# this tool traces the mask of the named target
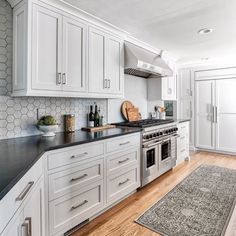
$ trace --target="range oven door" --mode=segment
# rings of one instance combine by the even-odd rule
[[[143,148],[142,167],[142,186],[150,182],[156,178],[158,174],[159,162],[159,148],[158,144],[152,144],[154,145],[150,145]]]
[[[167,139],[162,141],[159,145],[160,154],[159,163],[159,174],[162,174],[174,167],[176,164],[176,139],[175,137],[171,137]]]

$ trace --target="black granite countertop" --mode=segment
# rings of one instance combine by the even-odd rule
[[[57,133],[55,137],[51,137],[47,138],[40,136],[33,136],[21,138],[9,139],[0,141],[0,201],[11,189],[21,178],[46,151],[48,151],[71,146],[92,142],[124,135],[142,131],[138,128],[128,128],[124,127],[122,128],[116,128],[108,129],[103,131],[95,132],[77,131],[73,133]]]

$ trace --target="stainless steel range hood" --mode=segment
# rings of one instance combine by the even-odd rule
[[[162,53],[159,55],[140,47],[128,42],[125,42],[125,65],[124,70],[125,74],[128,74],[132,75],[146,78],[151,77],[161,77],[172,76],[173,72],[162,58],[161,55]]]

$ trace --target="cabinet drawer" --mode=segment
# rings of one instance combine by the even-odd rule
[[[88,163],[59,172],[49,175],[49,200],[52,200],[59,197],[79,189],[80,188],[97,181],[98,180],[103,179],[103,159],[98,160],[94,161]]]
[[[79,191],[74,192],[68,195],[62,197],[49,203],[49,217],[50,235],[53,235],[62,230],[65,232],[75,226],[87,219],[101,210],[104,204],[103,201],[103,182],[99,181],[84,188]]]
[[[32,190],[36,184],[36,183],[42,175],[43,171],[42,159],[42,156],[33,167],[27,172],[11,190],[0,202],[0,212],[4,212],[4,214],[0,214],[0,234],[4,228],[17,210],[21,205]]]
[[[111,174],[115,172],[119,172],[120,174],[120,171],[124,170],[124,168],[131,165],[133,166],[138,165],[139,155],[139,149],[135,149],[131,150],[114,155],[115,156],[108,157],[107,162],[107,169],[109,174]]]
[[[107,182],[108,180],[107,187],[107,201],[110,203],[114,202],[120,199],[126,195],[137,189],[139,186],[139,173],[138,168],[134,168],[120,175],[113,176],[109,176]]]
[[[140,135],[133,135],[131,136],[122,136],[122,138],[113,139],[113,140],[107,142],[106,145],[106,149],[107,153],[118,151],[121,151],[136,145],[139,145],[140,143]]]
[[[103,143],[98,143],[94,144],[84,145],[79,145],[75,148],[69,148],[65,151],[61,150],[48,155],[48,169],[50,170],[56,168],[74,163],[85,159],[102,155],[104,151]]]

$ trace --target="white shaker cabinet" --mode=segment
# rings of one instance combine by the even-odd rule
[[[173,71],[173,75],[168,77],[163,77],[162,80],[162,100],[176,100],[177,98],[177,81],[176,66],[174,62],[165,60],[168,65]]]
[[[86,88],[86,72],[85,68],[86,58],[86,25],[72,18],[66,17],[61,14],[40,6],[33,4],[33,21],[32,44],[32,75],[32,89],[37,90],[62,90],[65,94],[68,92],[85,92]]]
[[[235,101],[236,103],[236,92],[235,94],[236,86],[236,79],[223,79],[221,80],[216,80],[215,83],[215,95],[216,93],[215,109],[216,141],[216,150],[228,152],[236,152],[236,110]]]
[[[221,71],[216,70],[206,71],[201,71],[196,73],[196,119],[196,146],[197,148],[214,150],[224,152],[232,153],[236,153],[236,145],[235,141],[236,137],[236,111],[235,106],[236,96],[235,92],[236,84],[236,80],[233,74],[231,79],[228,74],[232,72],[231,67],[227,70],[225,69]],[[225,77],[226,78],[221,74],[225,73]]]
[[[214,140],[214,130],[215,132],[214,125],[213,109],[214,107],[214,81],[199,81],[197,82],[196,83],[196,103],[195,101],[196,106],[196,110],[195,114],[196,114],[195,120],[196,122],[196,147],[210,149],[214,149],[215,145]]]
[[[33,7],[32,30],[32,90],[42,90],[57,91],[62,90],[61,82],[62,56],[62,15],[50,10],[40,6],[34,4]]]
[[[123,41],[120,39],[112,36],[98,29],[90,27],[89,32],[89,93],[100,94],[106,97],[105,93],[106,94],[110,94],[116,97],[122,97],[123,95],[124,78],[123,63]]]
[[[33,191],[31,195],[27,198],[25,200],[22,207],[18,210],[9,223],[1,235],[2,236],[37,236],[45,236],[45,224],[44,220],[45,220],[44,216],[45,212],[44,211],[44,185],[43,178],[41,178],[37,184],[37,186]]]
[[[86,89],[87,84],[86,75],[86,49],[87,29],[85,24],[71,18],[63,17],[63,61],[62,78],[63,90],[70,92],[85,92],[87,88]]]

